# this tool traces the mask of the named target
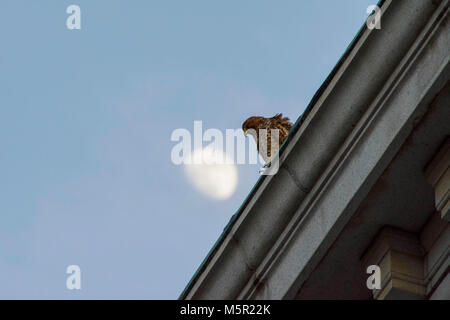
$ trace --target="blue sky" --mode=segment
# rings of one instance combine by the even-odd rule
[[[169,140],[172,130],[179,128],[192,130],[194,120],[202,120],[204,128],[239,128],[244,120],[251,115],[271,116],[281,111],[295,122],[365,21],[367,7],[377,1],[356,0],[282,1],[251,0],[241,1],[109,1],[1,0],[0,8],[0,298],[53,299],[176,299],[259,177],[257,166],[239,165],[239,184],[232,198],[218,201],[203,195],[188,181],[182,167],[173,165],[169,155],[175,143]],[[82,290],[66,289],[66,267],[73,264],[79,265],[82,272]],[[72,3],[81,7],[81,30],[68,30],[66,9]]]

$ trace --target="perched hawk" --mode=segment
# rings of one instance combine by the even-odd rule
[[[249,132],[254,138],[256,142],[259,153],[266,163],[267,165],[271,160],[273,155],[271,153],[271,129],[278,129],[278,135],[279,139],[278,143],[278,147],[281,147],[282,144],[287,137],[292,126],[292,124],[287,117],[283,118],[282,114],[276,114],[273,118],[255,117],[250,117],[243,123],[242,127],[245,136]],[[261,147],[261,151],[260,148],[259,137],[261,129],[267,131],[267,139],[266,143],[262,140]]]

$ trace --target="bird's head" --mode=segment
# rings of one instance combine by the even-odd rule
[[[257,131],[260,123],[264,118],[262,117],[250,117],[243,123],[242,128],[243,131],[245,136],[247,135],[247,131],[251,129]]]

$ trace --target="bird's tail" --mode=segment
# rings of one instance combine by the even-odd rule
[[[272,118],[272,119],[281,121],[282,122],[291,124],[290,121],[291,120],[287,117],[284,117],[284,119],[282,113],[279,113],[277,114],[273,117]]]

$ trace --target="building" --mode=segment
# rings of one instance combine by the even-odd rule
[[[364,26],[313,99],[302,117],[296,122],[289,137],[280,150],[280,170],[275,176],[262,176],[240,209],[234,216],[180,297],[184,299],[450,299],[450,167],[450,33],[448,0],[386,0],[379,3],[382,12],[381,29],[370,29]],[[367,267],[374,265],[380,267],[380,289],[369,289]]]

